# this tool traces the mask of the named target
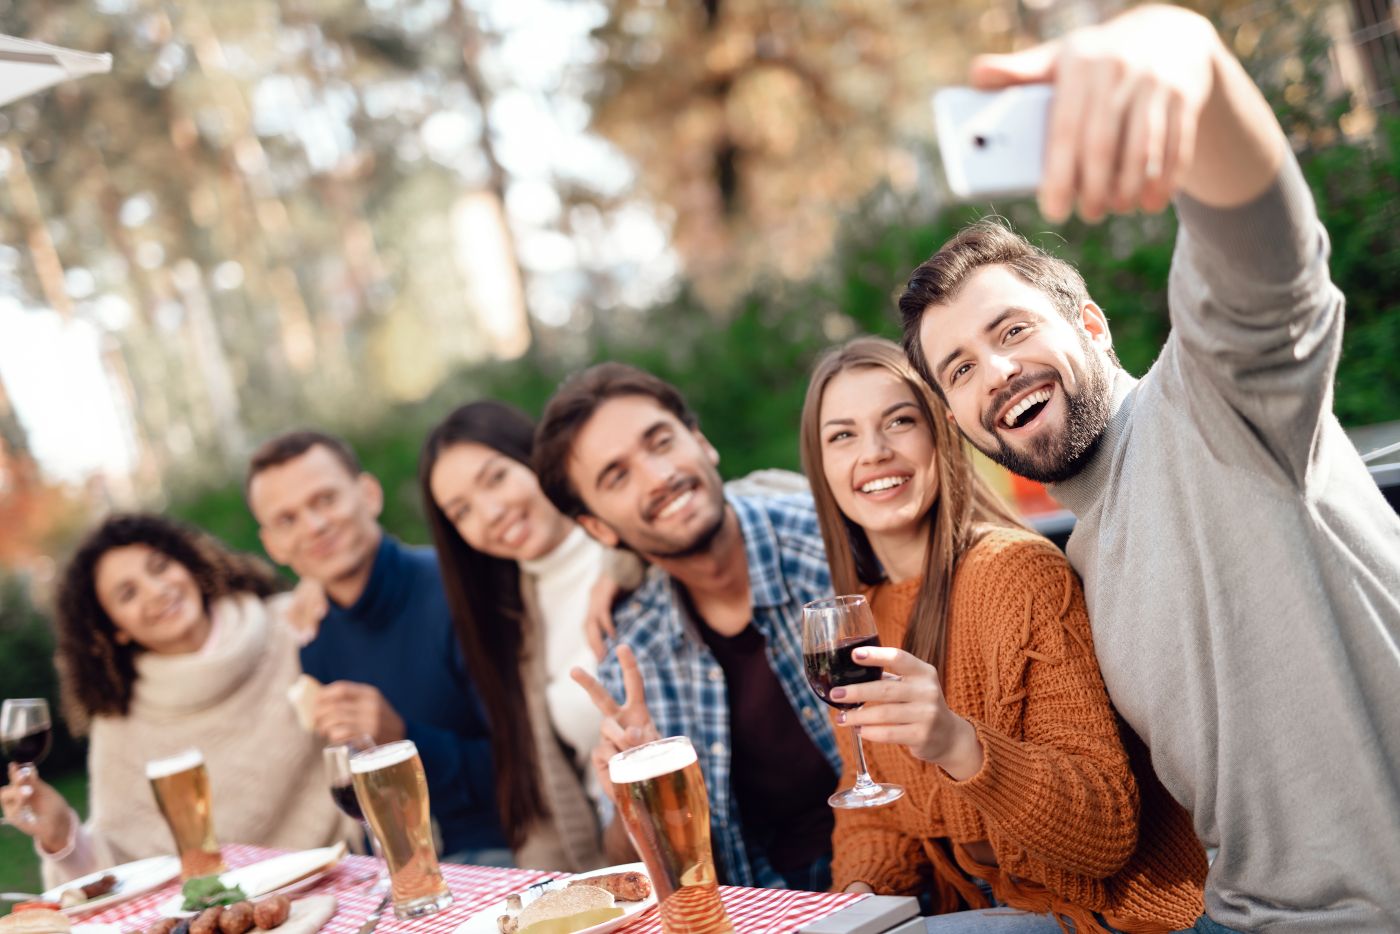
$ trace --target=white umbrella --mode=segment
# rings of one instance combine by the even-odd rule
[[[0,34],[0,105],[6,104],[65,80],[110,71],[112,60],[110,54],[99,54],[80,52],[38,42]]]

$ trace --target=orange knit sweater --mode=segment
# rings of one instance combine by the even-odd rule
[[[931,886],[940,912],[987,905],[970,876],[986,879],[999,900],[1023,910],[1068,916],[1080,932],[1102,930],[1093,913],[1129,934],[1166,931],[1192,926],[1202,912],[1206,859],[1186,813],[1156,781],[1142,745],[1117,721],[1097,666],[1081,587],[1062,553],[1042,537],[1011,529],[990,532],[963,557],[955,572],[949,607],[948,657],[941,678],[948,707],[973,723],[984,748],[984,763],[977,775],[961,783],[897,745],[867,743],[864,748],[873,778],[904,785],[907,795],[886,808],[836,811],[833,875],[835,889],[861,880],[882,894],[912,894]],[[920,581],[873,587],[870,599],[883,645],[901,646]],[[855,780],[852,730],[838,727],[845,788]],[[979,863],[964,846],[985,841],[996,855],[996,866]]]

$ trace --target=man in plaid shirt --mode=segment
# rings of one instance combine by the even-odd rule
[[[694,744],[709,792],[714,852],[724,883],[823,890],[829,885],[831,812],[825,800],[836,785],[840,762],[828,717],[805,681],[801,642],[802,604],[830,595],[830,572],[810,495],[726,496],[716,467],[719,455],[699,431],[695,418],[675,388],[643,371],[613,363],[592,367],[565,383],[546,407],[535,438],[535,469],[550,500],[606,545],[632,548],[652,564],[644,584],[615,609],[613,651],[599,666],[600,683],[575,670],[605,715],[602,740],[592,759],[607,788],[607,760],[614,752],[660,736],[686,735]],[[609,852],[621,861],[629,850],[619,821],[605,831]]]

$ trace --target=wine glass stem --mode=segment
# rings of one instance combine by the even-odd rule
[[[852,727],[858,769],[853,790],[863,791],[875,787],[875,784],[868,773],[859,727]]]
[[[26,785],[23,789],[24,802],[18,815],[20,823],[31,824],[37,819],[29,801],[33,794],[33,785]],[[23,780],[31,778],[35,773],[34,763],[19,763],[16,773],[16,780]]]

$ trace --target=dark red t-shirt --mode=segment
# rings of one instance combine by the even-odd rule
[[[747,840],[760,845],[774,869],[780,872],[804,867],[830,851],[834,817],[827,801],[839,778],[802,726],[768,661],[764,634],[751,624],[733,637],[722,636],[703,624],[696,626],[726,676],[732,750],[732,781]]]

